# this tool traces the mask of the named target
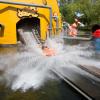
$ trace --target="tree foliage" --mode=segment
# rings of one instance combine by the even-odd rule
[[[60,9],[63,19],[70,23],[72,22],[75,17],[75,12],[79,12],[84,14],[81,18],[81,19],[85,25],[89,26],[95,23],[100,23],[100,9],[99,11],[100,4],[100,0],[96,0],[95,2],[91,2],[94,0],[74,0],[74,3],[71,3],[67,4],[69,3],[64,3],[63,7],[61,4]],[[61,0],[60,2],[62,2]]]

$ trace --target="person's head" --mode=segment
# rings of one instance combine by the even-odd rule
[[[76,17],[75,20],[75,22],[78,22],[79,21]]]
[[[74,17],[74,21],[78,23],[79,21],[80,23],[80,18],[76,17],[75,19]]]
[[[92,26],[92,33],[93,33],[98,29],[100,29],[100,25],[98,24],[96,24]]]
[[[76,24],[79,25],[81,24],[80,19],[78,18],[76,18],[74,19]]]
[[[48,48],[48,47],[43,45],[42,48],[43,49]]]

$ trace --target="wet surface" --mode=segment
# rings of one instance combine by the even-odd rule
[[[58,80],[47,80],[47,82],[42,86],[38,89],[36,90],[34,90],[34,87],[29,89],[24,92],[20,89],[15,91],[11,89],[11,88],[9,85],[8,87],[5,81],[3,82],[2,80],[0,83],[0,100],[86,100],[86,98],[79,93],[74,89],[67,84],[67,83],[62,80],[58,78],[56,79]],[[6,47],[4,48],[0,48],[0,53],[1,55],[5,55],[10,53],[14,54],[12,53],[16,53],[20,51],[20,49],[22,53],[22,49],[17,47],[13,47],[9,48],[11,47],[7,48]],[[4,74],[3,73],[2,69],[0,72],[0,75]]]
[[[74,84],[88,95],[92,97],[96,100],[100,100],[100,79],[96,77],[93,75],[92,75],[85,71],[77,67],[76,66],[76,70],[74,67],[73,71],[70,67],[68,68],[65,69],[65,68],[60,70],[60,75],[61,73],[64,78],[69,80],[74,83]],[[61,71],[62,70],[62,74]]]
[[[86,98],[85,98],[80,94],[72,88],[66,83],[65,82],[60,80],[61,81],[56,81],[52,80],[54,81],[49,81],[45,83],[46,84],[39,89],[40,90],[29,89],[25,92],[20,91],[22,90],[12,91],[8,86],[7,88],[5,84],[0,84],[0,100],[86,100]],[[83,91],[88,95],[96,100],[100,100],[100,79],[94,75],[91,75],[93,74],[86,72],[88,71],[83,70],[80,68],[78,66],[73,69],[69,67],[65,68],[61,68],[60,72],[64,77],[66,79],[70,80],[72,82]],[[21,52],[24,50],[21,48],[19,48],[15,46],[16,47],[12,47],[6,48],[8,47],[0,48],[0,54],[3,55],[3,54],[5,55],[9,53],[12,53],[12,55],[17,52]],[[3,73],[1,69],[0,75],[1,74]]]
[[[48,82],[38,90],[30,89],[25,92],[20,91],[22,90],[13,91],[9,88],[5,87],[4,85],[0,85],[0,100],[88,100],[85,98],[76,91],[63,81],[62,80],[58,81],[53,80],[49,81],[48,79]]]

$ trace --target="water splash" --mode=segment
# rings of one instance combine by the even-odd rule
[[[69,46],[71,45],[64,45],[64,43],[62,39],[58,38],[54,38],[52,39],[48,38],[46,42],[46,46],[47,45],[51,48],[55,49],[57,53],[57,55],[49,57],[45,56],[44,56],[42,51],[38,46],[38,45],[35,40],[34,37],[30,36],[33,34],[28,35],[30,34],[26,33],[24,35],[25,41],[26,39],[27,44],[24,51],[22,52],[16,52],[12,57],[12,54],[2,55],[1,53],[0,58],[0,70],[2,70],[4,71],[1,77],[3,77],[3,80],[6,80],[7,85],[12,87],[11,88],[14,90],[21,89],[24,91],[30,88],[38,89],[41,86],[49,79],[55,78],[53,74],[51,74],[51,70],[58,70],[60,73],[61,68],[65,68],[69,67],[73,69],[76,66],[80,64],[85,65],[89,65],[96,66],[99,68],[98,66],[100,66],[100,62],[91,58],[93,52],[88,51],[87,48],[88,48],[86,44],[84,47],[80,45]]]

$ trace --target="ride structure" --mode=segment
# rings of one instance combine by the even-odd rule
[[[51,37],[60,33],[61,25],[61,19],[58,5],[57,0],[0,0],[0,44],[17,44],[17,41],[21,41],[20,34],[18,31],[18,29],[23,29],[23,31],[32,31],[34,35],[38,38],[39,41],[45,41],[48,35],[49,36]]]

